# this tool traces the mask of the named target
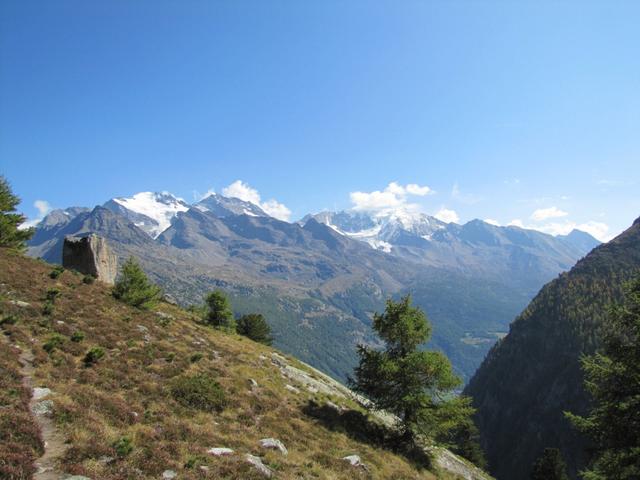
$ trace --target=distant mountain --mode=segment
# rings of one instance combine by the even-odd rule
[[[112,199],[106,202],[103,207],[120,214],[130,220],[138,227],[154,238],[168,228],[173,218],[180,212],[188,210],[191,206],[184,201],[167,192],[158,193],[150,192],[142,192],[129,197],[121,197]]]
[[[494,346],[466,388],[465,393],[473,397],[483,445],[493,474],[500,480],[524,480],[529,478],[532,463],[546,447],[560,448],[574,479],[586,462],[586,440],[573,429],[563,415],[564,410],[583,414],[588,404],[579,360],[582,354],[593,354],[599,343],[599,328],[610,304],[621,299],[623,284],[640,273],[640,218],[629,229],[613,240],[596,248],[570,270],[546,285],[511,325],[508,335]],[[585,240],[584,235],[579,232],[570,234],[570,240]]]
[[[194,205],[198,210],[208,212],[218,217],[226,217],[232,215],[243,215],[266,217],[269,216],[260,207],[254,204],[237,198],[227,197],[213,193],[205,197]]]
[[[601,243],[589,234],[580,230],[574,229],[569,234],[565,235],[560,235],[556,237],[561,239],[576,247],[580,248],[586,251],[590,251]]]
[[[376,342],[371,330],[372,313],[384,309],[384,298],[412,293],[415,303],[426,310],[434,326],[433,346],[447,352],[459,374],[468,380],[494,342],[505,333],[509,321],[522,309],[541,285],[572,265],[587,252],[549,235],[520,229],[494,227],[478,220],[465,225],[447,224],[429,216],[390,216],[384,220],[361,213],[345,213],[308,217],[302,222],[292,224],[270,217],[259,206],[237,199],[213,194],[190,206],[170,194],[146,192],[127,199],[113,199],[101,207],[67,212],[63,219],[47,218],[38,226],[29,254],[60,262],[63,236],[93,232],[106,237],[120,259],[136,255],[152,278],[184,304],[199,302],[207,291],[221,287],[231,296],[236,313],[263,312],[273,327],[277,346],[343,380],[355,364],[355,345],[360,342]],[[366,237],[389,244],[390,248],[372,248]]]

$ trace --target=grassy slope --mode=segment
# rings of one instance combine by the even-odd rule
[[[359,478],[416,479],[451,478],[446,474],[435,475],[401,455],[361,438],[338,421],[328,423],[310,414],[312,401],[322,406],[328,398],[303,390],[296,394],[284,388],[287,382],[270,360],[272,349],[234,335],[226,335],[199,324],[187,312],[163,303],[157,309],[173,317],[168,322],[154,311],[142,312],[115,301],[103,284],[84,284],[80,275],[67,271],[56,279],[49,278],[52,265],[8,253],[0,249],[0,319],[13,314],[19,319],[14,325],[3,325],[4,334],[13,343],[33,351],[35,371],[34,386],[45,386],[54,390],[54,419],[68,441],[68,449],[60,465],[64,472],[85,475],[95,479],[158,478],[165,469],[176,469],[180,479],[200,478],[261,479],[243,460],[243,453],[259,454],[281,479],[306,478],[348,479]],[[231,403],[221,414],[205,413],[178,405],[170,395],[168,385],[175,377],[185,373],[206,372],[215,374]],[[9,355],[4,341],[0,346],[0,366],[3,370],[0,419],[24,418],[26,396],[17,384],[15,355]],[[13,441],[25,448],[26,459],[37,456],[40,448],[36,438],[27,430],[26,436],[13,438],[5,433],[0,434],[0,450]],[[113,443],[126,435],[133,440],[134,450],[127,456],[109,463],[98,461],[103,456],[115,457]],[[259,449],[258,440],[265,437],[274,437],[283,441],[289,450],[289,456]],[[107,355],[93,367],[85,367],[82,362],[85,351],[94,346],[104,347]],[[60,290],[52,315],[42,315],[45,296],[51,287]],[[238,454],[225,458],[208,457],[205,452],[209,447],[232,447]],[[369,467],[369,472],[349,466],[340,457],[358,453]],[[42,346],[55,332],[63,337],[63,344],[49,355]],[[82,342],[72,342],[69,337],[78,330],[86,335]],[[4,392],[12,383],[17,392],[12,398]],[[348,400],[333,398],[333,402],[355,408]],[[30,303],[29,307],[15,306],[10,300],[20,300]],[[193,362],[189,359],[196,351],[204,354],[201,360]],[[252,391],[248,379],[254,378],[260,386]],[[197,465],[208,465],[208,473],[199,469]],[[5,379],[4,368],[14,373]],[[190,460],[195,468],[184,468]],[[29,453],[28,445],[33,445],[34,453]]]

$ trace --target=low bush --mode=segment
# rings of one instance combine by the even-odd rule
[[[174,380],[170,388],[172,397],[179,403],[185,406],[211,412],[216,411],[222,411],[227,404],[224,392],[219,384],[211,374],[207,373],[201,373],[193,375],[180,377]]]
[[[114,441],[113,447],[116,453],[120,457],[125,457],[130,454],[133,450],[133,444],[130,438],[125,436],[120,438],[115,442]]]
[[[9,325],[13,325],[17,323],[18,319],[19,318],[15,315],[7,315],[0,319],[0,326]]]
[[[86,284],[92,284],[94,283],[96,278],[92,275],[88,274],[83,277],[83,283]]]
[[[105,353],[104,349],[100,347],[93,347],[87,351],[83,360],[84,364],[88,367],[93,365],[99,361],[103,356],[104,358]]]
[[[196,352],[191,355],[190,358],[191,363],[195,363],[199,361],[203,358],[203,354],[200,352]]]
[[[58,297],[59,297],[61,293],[59,289],[55,288],[50,288],[47,290],[46,297],[46,301],[47,301],[53,304]]]
[[[63,345],[65,338],[59,334],[55,333],[50,335],[49,339],[43,344],[43,348],[46,352],[50,354],[56,349]]]
[[[78,343],[83,341],[85,337],[85,334],[81,331],[75,331],[70,338],[72,342]]]
[[[44,315],[48,316],[52,314],[54,310],[54,304],[50,301],[46,301],[43,306],[42,313]]]
[[[65,270],[65,268],[63,266],[59,265],[57,265],[50,273],[49,275],[51,279],[57,279]]]

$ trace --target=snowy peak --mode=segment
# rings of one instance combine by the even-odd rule
[[[227,197],[220,195],[214,193],[206,197],[195,204],[194,208],[204,212],[209,212],[218,217],[222,218],[233,215],[245,215],[263,217],[268,217],[269,215],[257,205],[234,197]]]
[[[111,211],[122,214],[131,221],[138,227],[155,239],[165,230],[170,226],[172,220],[180,212],[184,212],[190,208],[189,204],[183,200],[167,192],[141,192],[129,197],[120,197],[109,200],[103,206]]]

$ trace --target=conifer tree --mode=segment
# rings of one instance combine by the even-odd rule
[[[204,321],[209,324],[217,328],[233,332],[236,328],[236,323],[233,316],[230,303],[226,295],[221,290],[217,290],[210,293],[205,297],[206,311]]]
[[[431,328],[424,313],[418,308],[412,307],[410,297],[406,296],[399,301],[388,300],[384,314],[374,314],[373,327],[385,344],[384,351],[362,345],[358,346],[359,364],[355,370],[355,378],[349,380],[353,389],[369,398],[377,409],[382,409],[398,415],[406,439],[414,441],[419,437],[431,441],[441,441],[468,419],[473,412],[469,398],[459,397],[453,394],[453,390],[461,384],[460,378],[453,374],[451,364],[445,355],[436,351],[421,350],[417,347],[427,342],[431,334]]]
[[[0,247],[10,248],[23,252],[26,248],[26,242],[33,236],[34,232],[33,228],[20,229],[19,226],[27,220],[25,216],[17,212],[16,208],[20,201],[18,197],[14,195],[8,182],[4,176],[0,175]]]
[[[587,416],[583,417],[567,413],[568,417],[578,429],[590,436],[595,445],[595,455],[590,467],[582,474],[586,480],[603,480],[607,479],[630,480],[640,478],[640,276],[626,286],[624,304],[613,307],[602,331],[603,342],[602,349],[594,355],[583,358],[583,368],[585,375],[585,387],[593,399],[593,406]]]
[[[271,330],[269,325],[262,314],[247,314],[240,317],[237,321],[236,330],[238,334],[246,336],[254,341],[268,345],[271,345],[272,341],[271,335]]]
[[[569,480],[566,471],[566,465],[559,450],[555,448],[545,448],[541,456],[534,462],[531,476],[531,480]]]
[[[120,276],[116,282],[112,291],[114,297],[130,305],[143,309],[152,308],[162,295],[162,291],[160,287],[151,283],[137,261],[131,256],[122,267]]]

